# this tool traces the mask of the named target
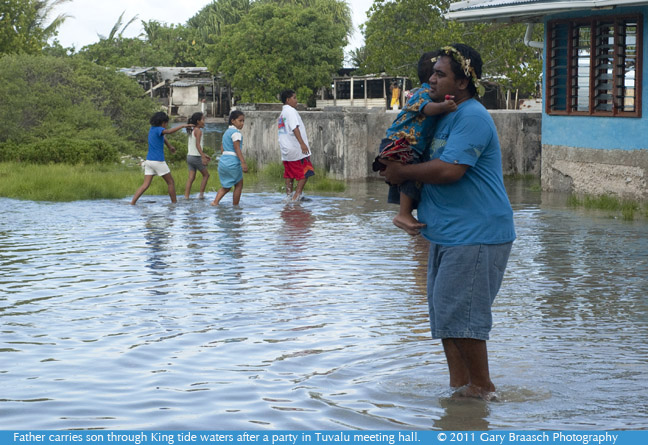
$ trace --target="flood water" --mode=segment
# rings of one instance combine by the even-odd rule
[[[391,227],[396,208],[385,203],[386,186],[378,181],[350,185],[346,193],[331,196],[317,195],[298,205],[284,204],[281,194],[261,189],[244,189],[240,208],[234,208],[228,195],[218,209],[196,198],[169,205],[167,196],[144,195],[136,206],[129,206],[130,196],[122,200],[51,203],[0,199],[0,429],[282,429],[286,430],[395,429],[483,430],[488,429],[648,429],[648,222],[626,222],[601,213],[568,209],[562,197],[535,192],[519,181],[508,184],[518,232],[503,286],[494,308],[495,324],[489,344],[492,377],[497,387],[497,402],[452,399],[441,344],[429,336],[425,290],[426,244]]]

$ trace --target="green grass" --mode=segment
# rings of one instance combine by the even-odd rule
[[[571,195],[567,202],[569,206],[606,211],[613,215],[620,215],[623,220],[630,221],[634,220],[639,215],[648,216],[648,204],[642,204],[636,200],[624,199],[609,195],[593,196],[588,195],[582,196]]]
[[[505,180],[516,181],[520,181],[524,183],[526,188],[531,191],[538,192],[542,191],[541,182],[539,176],[531,174],[521,174],[516,174],[505,175]]]
[[[9,198],[38,201],[57,201],[61,202],[81,200],[112,199],[122,199],[132,195],[142,183],[144,177],[140,166],[132,164],[113,164],[77,165],[55,164],[46,165],[17,163],[0,163],[0,196]],[[283,169],[282,164],[275,163],[259,169],[255,162],[249,161],[250,172],[244,175],[244,186],[263,184],[278,190],[284,188]],[[307,182],[306,192],[345,192],[345,182],[332,179],[321,174],[317,174]],[[188,175],[186,163],[170,164],[176,187],[176,192],[179,196],[183,194]],[[165,181],[156,177],[145,194],[150,195],[164,195],[168,193]],[[208,185],[208,191],[214,190],[220,187],[216,165],[210,165],[209,170],[211,175]],[[192,193],[197,193],[200,181],[199,172],[192,188]]]

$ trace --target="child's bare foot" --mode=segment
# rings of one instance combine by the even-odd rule
[[[214,200],[211,204],[211,206],[218,206],[219,203],[218,202]]]
[[[405,231],[412,236],[420,235],[420,230],[427,225],[422,223],[421,223],[415,218],[410,214],[398,214],[393,220],[393,224],[398,227]]]

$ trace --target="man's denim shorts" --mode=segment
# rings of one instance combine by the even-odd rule
[[[431,243],[429,256],[427,286],[431,331],[433,338],[466,338],[488,340],[492,324],[491,306],[500,288],[511,249],[512,243],[493,245],[445,246]]]

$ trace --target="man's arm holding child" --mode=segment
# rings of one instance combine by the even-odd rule
[[[381,159],[380,162],[386,165],[386,169],[380,172],[380,175],[384,177],[390,184],[400,184],[408,180],[413,181],[430,184],[448,184],[453,183],[461,179],[470,165],[448,163],[437,159],[417,164],[401,164],[400,162]]]

